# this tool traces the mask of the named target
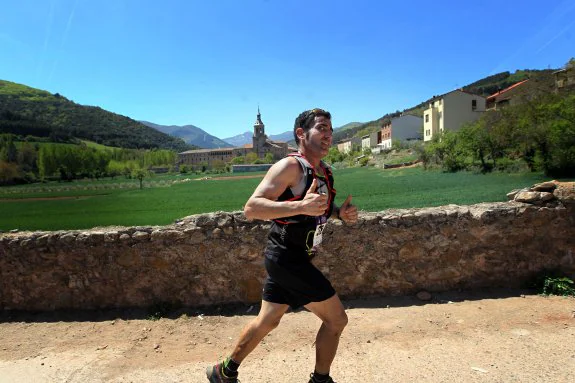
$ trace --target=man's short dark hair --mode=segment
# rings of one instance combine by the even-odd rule
[[[315,108],[313,109],[304,111],[295,119],[294,128],[294,138],[297,146],[299,143],[299,138],[297,137],[296,130],[300,127],[306,132],[310,130],[313,124],[315,117],[319,116],[327,118],[331,120],[331,116],[330,112],[324,110],[319,108]]]

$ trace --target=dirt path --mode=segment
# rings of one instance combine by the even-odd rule
[[[447,293],[435,296],[433,301],[426,303],[410,297],[344,301],[350,321],[343,335],[332,373],[338,383],[373,382],[575,382],[575,298],[523,296],[517,291],[492,291],[472,294]],[[66,382],[70,383],[115,382],[205,382],[205,367],[228,353],[240,330],[254,317],[258,307],[242,307],[211,312],[179,311],[166,318],[154,321],[146,319],[147,314],[142,312],[65,313],[32,315],[0,314],[0,382]],[[314,349],[312,345],[320,321],[306,311],[287,313],[280,325],[243,364],[240,377],[243,383],[286,382],[305,382],[313,367]]]

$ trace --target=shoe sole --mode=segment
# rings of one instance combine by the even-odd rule
[[[206,374],[207,378],[210,383],[218,383],[217,381],[213,380],[212,379],[212,373],[213,367],[207,367],[206,370]]]

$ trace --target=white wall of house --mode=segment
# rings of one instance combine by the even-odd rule
[[[405,141],[410,140],[420,140],[423,138],[421,134],[423,123],[423,118],[411,115],[404,115],[399,117],[393,118],[391,121],[391,135],[393,140]]]
[[[423,139],[421,131],[423,127],[423,118],[411,115],[405,115],[393,118],[389,123],[383,126],[382,131],[382,141],[378,146],[382,149],[390,149],[392,146],[392,140],[403,141],[419,140]],[[390,133],[386,138],[386,132]]]
[[[463,124],[477,120],[485,110],[485,105],[486,101],[484,97],[456,90],[435,99],[431,102],[429,108],[424,111],[423,123],[424,125],[424,141],[428,141],[441,132],[446,131],[457,131],[461,128]]]
[[[382,148],[380,149],[390,149],[392,146],[392,139],[390,138],[388,139],[382,140],[382,142],[378,145]]]
[[[373,133],[363,136],[362,137],[361,145],[362,149],[363,150],[367,148],[371,149],[376,147],[378,143],[378,132],[373,132]]]

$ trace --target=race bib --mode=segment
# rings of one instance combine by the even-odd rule
[[[313,247],[315,248],[321,244],[322,242],[323,236],[323,232],[327,223],[327,217],[322,215],[323,216],[320,216],[316,217],[316,226],[314,235],[313,240]]]

